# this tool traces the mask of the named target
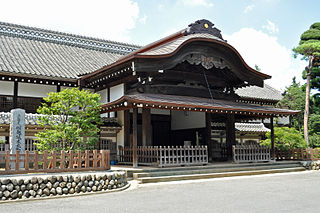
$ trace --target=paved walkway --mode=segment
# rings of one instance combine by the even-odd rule
[[[75,212],[79,213],[84,212],[122,212],[138,213],[145,212],[150,213],[163,212],[181,212],[185,213],[190,212],[260,212],[306,212],[311,213],[320,211],[320,204],[319,200],[320,192],[320,171],[308,171],[304,172],[269,175],[242,177],[225,178],[195,181],[187,181],[175,183],[149,184],[140,185],[136,188],[120,192],[114,193],[58,199],[26,202],[4,204],[0,204],[0,212],[55,212]]]

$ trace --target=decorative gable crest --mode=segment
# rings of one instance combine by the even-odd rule
[[[186,35],[198,33],[207,33],[215,36],[225,41],[227,41],[222,38],[221,32],[220,34],[221,31],[215,27],[212,27],[215,25],[209,21],[205,19],[201,19],[203,20],[199,20],[189,25],[186,31]]]

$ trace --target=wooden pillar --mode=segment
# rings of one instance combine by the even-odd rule
[[[56,92],[60,92],[61,90],[61,86],[59,85],[57,85]]]
[[[13,93],[14,91],[13,98],[13,109],[17,108],[18,106],[18,83],[16,80],[14,83],[14,89]]]
[[[271,156],[274,161],[275,159],[275,153],[274,138],[274,127],[273,120],[274,120],[272,116],[270,119],[271,135]]]
[[[232,159],[232,145],[235,145],[235,119],[234,114],[227,114],[226,127],[226,140],[227,146],[228,158],[231,159]]]
[[[211,134],[211,122],[212,118],[211,117],[211,113],[208,113],[207,111],[206,116],[206,124],[205,141],[206,146],[207,144],[208,150],[208,158],[211,162],[213,156],[212,155],[212,151]]]
[[[131,128],[130,119],[130,110],[124,110],[124,146],[127,147],[131,147],[130,140],[130,126]]]
[[[150,146],[152,145],[151,130],[151,112],[150,108],[142,108],[142,145],[145,146]]]
[[[80,92],[82,90],[85,84],[84,80],[80,79],[78,79],[78,85]]]
[[[110,87],[107,87],[107,103],[110,103]],[[110,117],[110,113],[111,112],[107,113],[107,117]],[[115,117],[116,117],[116,116],[115,115]],[[130,117],[129,118],[130,120]],[[130,128],[130,125],[129,126]]]
[[[137,108],[133,108],[133,147],[132,145],[133,151],[133,167],[136,168],[138,167],[138,163],[137,148],[137,122],[138,110]]]

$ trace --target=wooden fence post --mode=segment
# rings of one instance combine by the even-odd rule
[[[63,150],[61,150],[60,166],[60,169],[64,169],[65,167],[65,151]]]
[[[34,153],[34,169],[37,170],[39,169],[38,160],[38,152],[37,149]]]
[[[25,155],[24,164],[25,170],[29,170],[29,150],[27,150],[25,151]]]
[[[89,168],[89,150],[85,150],[85,168]]]
[[[97,150],[93,150],[93,167],[94,169],[97,168]]]
[[[78,160],[77,165],[78,163],[77,168],[79,168],[77,169],[82,168],[82,155],[81,157],[82,153],[81,155],[81,150],[78,150],[78,155],[77,153],[78,157]]]
[[[56,150],[53,150],[52,155],[52,166],[53,168],[51,169],[56,169]]]
[[[8,150],[6,150],[5,155],[6,153],[5,158],[5,170],[8,171],[10,170],[10,151]]]
[[[46,149],[43,153],[43,168],[44,170],[47,169],[48,163],[47,164],[48,160],[47,162],[48,158],[48,152]]]
[[[74,158],[74,151],[72,150],[70,150],[69,155],[69,163],[68,168],[71,168],[69,169],[73,168]]]
[[[20,166],[19,163],[20,165],[20,152],[21,151],[17,150],[15,156],[15,170],[18,171]]]

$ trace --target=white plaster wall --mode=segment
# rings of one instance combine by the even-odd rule
[[[152,108],[151,110],[151,114],[168,115],[170,115],[170,110],[155,109]]]
[[[119,85],[112,87],[110,87],[110,102],[114,101],[120,98],[124,95],[124,84],[119,84]]]
[[[0,95],[13,95],[14,86],[14,82],[4,81],[0,81]]]
[[[19,82],[18,85],[18,96],[35,97],[42,97],[46,96],[49,92],[56,92],[57,90],[57,86],[55,85],[42,85],[38,84],[22,83]]]
[[[184,129],[199,128],[204,128],[205,126],[205,113],[203,112],[198,112],[180,111],[171,111],[171,129],[174,130]]]
[[[100,102],[103,103],[107,103],[107,99],[108,89],[105,89],[101,90],[95,93],[98,93],[101,97],[101,98]]]

